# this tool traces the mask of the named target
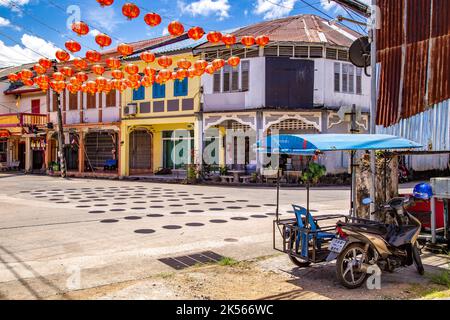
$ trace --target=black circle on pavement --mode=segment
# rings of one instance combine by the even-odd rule
[[[175,212],[170,212],[170,214],[175,215],[184,215],[187,213],[183,211],[173,211]]]
[[[164,206],[150,206],[150,208],[164,208]]]
[[[189,210],[189,212],[194,213],[202,213],[205,211],[203,210]]]
[[[229,222],[226,220],[218,219],[214,219],[209,221],[211,223],[221,224]]]
[[[151,234],[156,232],[155,230],[151,229],[140,229],[133,231],[138,234]]]
[[[106,219],[104,220],[99,221],[102,223],[115,223],[119,222],[119,220],[113,219]]]
[[[236,206],[228,206],[227,209],[242,209],[242,207]]]
[[[105,211],[99,210],[95,210],[87,212],[93,214],[98,214],[105,213]]]
[[[142,217],[136,216],[128,216],[123,219],[128,220],[138,220],[142,219]]]
[[[208,210],[215,211],[224,211],[224,208],[211,208]]]
[[[76,206],[76,208],[89,208],[92,206],[88,205],[80,205]]]
[[[249,217],[256,218],[268,218],[268,216],[264,215],[252,215]]]
[[[168,225],[161,227],[165,229],[172,230],[181,229],[182,227],[183,226],[175,225]]]
[[[119,205],[117,206],[125,205],[128,203],[119,202],[115,202],[117,203],[113,203],[113,205]]]
[[[194,222],[192,223],[186,223],[186,226],[193,227],[200,227],[205,225],[202,223],[198,223]]]
[[[244,221],[249,220],[248,218],[244,217],[234,217],[230,218],[231,220],[240,221]]]
[[[157,218],[165,216],[162,214],[148,214],[147,217],[153,218]]]
[[[119,208],[114,208],[109,210],[112,212],[122,212],[127,210],[120,208]]]
[[[258,208],[262,206],[258,205],[247,205],[247,207],[252,208]]]
[[[147,208],[143,207],[132,207],[131,210],[144,210]]]

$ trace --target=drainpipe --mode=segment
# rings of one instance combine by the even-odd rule
[[[61,108],[60,103],[60,93],[56,92],[57,105],[58,135],[58,141],[59,147],[58,154],[60,161],[61,178],[66,178],[67,174],[66,169],[66,164],[64,150],[63,138],[64,132],[63,125]],[[53,68],[55,72],[58,70],[55,61]]]

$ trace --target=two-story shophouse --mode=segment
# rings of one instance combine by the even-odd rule
[[[304,14],[256,24],[242,28],[234,32],[239,43],[242,36],[254,36],[267,35],[270,39],[270,44],[263,48],[255,46],[247,48],[242,45],[232,48],[206,43],[194,49],[194,54],[200,54],[209,61],[218,57],[226,59],[232,54],[241,57],[240,67],[236,68],[226,66],[213,75],[203,75],[202,80],[202,113],[203,139],[205,147],[212,141],[219,141],[220,151],[215,154],[217,164],[231,166],[244,163],[255,166],[260,170],[267,165],[254,148],[255,141],[272,132],[297,134],[302,133],[349,133],[351,128],[350,113],[354,104],[357,111],[356,120],[358,129],[362,132],[368,131],[368,114],[370,95],[370,80],[363,70],[355,67],[348,61],[348,50],[351,44],[362,35],[350,29],[315,15]],[[339,153],[332,153],[321,158],[329,173],[345,172],[348,168],[347,157]],[[236,147],[236,141],[226,139],[226,130],[239,130],[254,133],[254,137],[245,141],[245,152]],[[300,170],[303,164],[300,156],[288,156],[285,160],[289,167]]]
[[[123,106],[122,123],[121,176],[152,175],[159,172],[175,173],[179,170],[184,171],[188,164],[194,163],[196,155],[195,150],[199,150],[199,140],[194,138],[200,136],[200,121],[196,114],[200,109],[200,89],[201,81],[199,77],[190,78],[186,77],[182,80],[170,80],[163,84],[155,83],[147,88],[142,86],[136,90],[128,89],[123,92],[122,96]],[[156,57],[167,56],[173,60],[170,70],[176,69],[178,61],[185,59],[193,64],[200,57],[192,55],[192,49],[207,41],[203,40],[194,41],[183,35],[176,41],[151,50]],[[156,61],[147,65],[137,54],[126,59],[139,67],[141,73],[147,66],[154,69],[160,69]]]
[[[19,82],[11,83],[8,79],[9,73],[16,73],[24,69],[32,70],[33,64],[27,64],[19,66],[2,69],[0,73],[0,170],[20,170],[27,172],[37,172],[44,171],[46,167],[45,151],[46,147],[46,136],[47,117],[45,113],[46,98],[46,94],[36,86],[26,86]]]

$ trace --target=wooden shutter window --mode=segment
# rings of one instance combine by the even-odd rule
[[[220,93],[221,91],[221,74],[219,70],[218,72],[214,73],[213,80],[213,92],[216,93]]]
[[[77,92],[76,94],[69,93],[69,110],[77,110],[78,108],[78,96]]]
[[[248,91],[249,89],[249,66],[250,62],[248,61],[243,61],[241,64],[241,78],[242,76],[241,85],[241,90],[244,91]]]
[[[116,92],[115,90],[111,90],[106,96],[106,107],[115,107],[116,105]]]

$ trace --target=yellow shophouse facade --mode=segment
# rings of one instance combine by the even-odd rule
[[[202,122],[198,115],[200,108],[200,95],[201,80],[199,76],[194,78],[187,78],[182,81],[169,81],[163,85],[155,84],[147,88],[141,87],[136,90],[127,89],[122,94],[121,149],[121,163],[120,176],[128,176],[152,175],[158,172],[172,173],[186,170],[187,165],[199,162],[199,150],[201,150]],[[193,57],[192,48],[199,43],[188,39],[152,50],[157,56],[166,55],[173,59],[172,71],[176,66],[178,61],[185,58],[193,63],[201,57]],[[128,61],[138,65],[140,72],[147,66],[145,62],[137,58],[129,58]],[[156,61],[148,66],[160,69]]]

